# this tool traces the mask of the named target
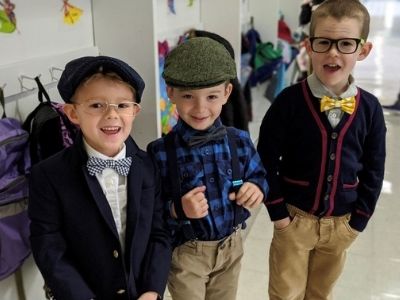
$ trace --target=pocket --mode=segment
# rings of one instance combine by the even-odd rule
[[[352,228],[349,224],[349,219],[351,217],[349,217],[345,219],[343,219],[343,223],[346,229],[350,236],[351,237],[355,239],[359,234],[359,231],[356,230]]]
[[[202,164],[199,162],[191,162],[189,163],[180,165],[179,167],[180,173],[180,177],[182,189],[182,193],[184,194],[195,187],[199,186],[204,185],[203,179],[204,177],[204,170]]]
[[[283,179],[285,182],[290,184],[300,186],[307,187],[311,184],[309,183],[311,182],[307,181],[294,179],[284,176]]]
[[[358,181],[354,182],[356,183],[343,183],[343,190],[354,190],[356,189],[358,185]]]

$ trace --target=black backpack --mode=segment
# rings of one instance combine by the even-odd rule
[[[30,153],[32,165],[48,157],[73,144],[79,128],[68,119],[63,110],[63,104],[50,101],[50,97],[41,83],[38,76],[34,78],[38,86],[38,96],[39,104],[28,116],[23,125],[24,129],[29,132]],[[45,101],[43,101],[43,96],[45,97]]]

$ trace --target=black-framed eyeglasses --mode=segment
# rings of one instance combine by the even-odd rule
[[[141,106],[136,102],[128,101],[117,103],[110,103],[106,101],[102,100],[91,99],[86,101],[82,103],[73,103],[76,105],[80,105],[86,113],[93,115],[101,115],[105,113],[110,107],[114,107],[118,114],[130,116],[134,116],[141,110]]]
[[[365,39],[353,38],[333,39],[321,37],[311,37],[310,39],[311,47],[312,51],[318,53],[324,53],[328,52],[331,48],[334,43],[337,49],[340,53],[346,54],[350,54],[355,53],[360,43],[362,46],[365,42]]]

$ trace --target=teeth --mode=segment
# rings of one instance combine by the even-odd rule
[[[106,128],[102,128],[102,130],[107,131],[114,131],[119,129],[119,127],[104,127]]]
[[[337,67],[337,65],[335,64],[328,64],[329,67]]]

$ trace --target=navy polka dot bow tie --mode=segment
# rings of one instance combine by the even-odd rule
[[[122,159],[116,160],[105,160],[100,158],[94,157],[90,157],[87,162],[87,168],[90,175],[94,176],[95,174],[102,173],[102,171],[106,168],[110,168],[114,169],[117,173],[121,175],[126,176],[129,174],[130,167],[132,162],[132,158],[131,157],[127,157]]]

